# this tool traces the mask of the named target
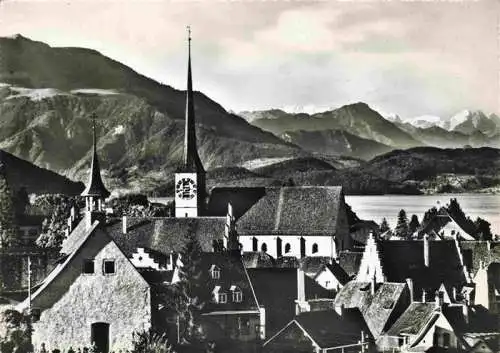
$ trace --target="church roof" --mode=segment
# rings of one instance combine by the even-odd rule
[[[204,173],[204,169],[197,150],[196,136],[195,113],[194,97],[193,93],[192,80],[191,57],[191,36],[188,39],[188,66],[187,83],[186,100],[185,123],[185,132],[183,165],[180,171],[185,172],[195,172]]]
[[[261,198],[266,194],[266,187],[216,187],[211,190],[207,210],[207,214],[211,216],[225,216],[227,213],[228,203],[231,203],[233,210],[233,215],[237,221],[243,215]]]
[[[92,158],[89,176],[88,181],[84,190],[81,194],[81,196],[90,196],[99,197],[104,199],[109,197],[110,193],[105,187],[101,177],[101,172],[97,152],[96,143],[95,120],[93,120],[93,143]]]
[[[265,189],[265,195],[256,202],[237,222],[237,230],[240,235],[249,235],[253,234],[268,235],[333,235],[337,229],[337,221],[341,203],[343,198],[342,193],[342,188],[338,186],[303,186],[301,187],[269,187]]]
[[[157,251],[166,254],[174,252],[178,252],[182,249],[188,238],[189,233],[195,232],[203,251],[213,251],[214,246],[214,242],[222,242],[225,232],[226,218],[218,217],[176,218],[172,217],[158,218],[127,217],[127,233],[123,234],[123,219],[117,219],[110,221],[106,227],[107,231],[111,237],[125,253],[128,257],[139,248],[145,248]]]

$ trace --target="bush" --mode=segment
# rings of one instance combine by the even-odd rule
[[[168,342],[167,337],[165,333],[161,334],[151,329],[149,331],[145,331],[140,333],[133,333],[133,344],[134,348],[132,349],[131,353],[175,353],[172,347]]]

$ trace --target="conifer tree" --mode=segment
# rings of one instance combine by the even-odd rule
[[[381,224],[380,225],[380,231],[381,233],[385,233],[386,231],[390,230],[390,229],[387,219],[384,217],[382,220]]]
[[[403,208],[399,211],[397,225],[396,224],[395,232],[396,236],[400,237],[405,238],[407,237],[409,232],[407,215]]]
[[[410,237],[417,231],[420,226],[419,220],[417,215],[413,214],[410,221],[409,226],[409,232],[408,237]]]
[[[15,219],[15,209],[10,188],[7,180],[4,162],[0,162],[0,248],[7,247],[16,242],[17,229]]]
[[[189,231],[189,238],[187,242],[180,253],[180,260],[182,264],[179,268],[179,276],[180,280],[179,287],[179,296],[178,313],[183,320],[185,325],[182,337],[189,343],[194,344],[202,342],[204,338],[201,328],[200,321],[202,311],[206,303],[207,297],[207,288],[206,284],[208,279],[202,266],[202,260],[203,252],[194,230]]]

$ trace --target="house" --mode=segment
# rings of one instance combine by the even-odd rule
[[[496,314],[500,314],[500,263],[491,263],[486,267],[482,263],[473,280],[475,287],[473,294],[473,300],[474,304],[483,306],[483,307]]]
[[[441,207],[435,216],[431,219],[417,232],[417,236],[421,238],[426,234],[433,239],[454,239],[470,241],[477,238],[476,230],[474,228],[467,220],[464,215],[457,214],[456,212],[451,212],[445,207]]]
[[[333,292],[325,289],[320,286],[312,279],[306,276],[300,268],[254,268],[248,270],[249,277],[254,289],[259,304],[266,309],[266,336],[268,337],[280,329],[299,312],[304,311],[333,309]]]
[[[448,351],[457,351],[465,348],[464,343],[457,334],[443,312],[440,306],[433,303],[425,303],[413,302],[398,319],[387,331],[379,341],[379,348],[388,350],[395,349],[402,352],[427,352],[432,348],[442,348]]]
[[[369,351],[371,338],[368,333],[369,332],[364,322],[361,313],[355,309],[353,310],[346,310],[340,315],[335,310],[323,311],[305,312],[297,316],[272,337],[264,343],[264,352],[272,353],[293,352],[347,352],[352,352]]]
[[[329,290],[333,290],[337,292],[350,280],[349,276],[340,265],[336,261],[331,263],[322,265],[315,275],[313,279],[320,285],[324,288]]]
[[[303,186],[305,187],[271,187],[265,188],[264,195],[239,218],[236,223],[236,228],[243,251],[262,251],[268,253],[275,258],[286,256],[301,258],[307,256],[317,256],[336,258],[339,251],[352,248],[352,240],[349,233],[345,203],[341,187]]]

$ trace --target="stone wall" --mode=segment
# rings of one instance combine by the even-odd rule
[[[150,287],[115,244],[104,234],[97,230],[77,252],[67,266],[50,284],[46,289],[33,299],[33,308],[41,310],[40,320],[34,323],[33,345],[38,349],[43,341],[48,351],[58,348],[62,350],[71,347],[82,347],[91,345],[91,324],[100,322],[109,324],[109,349],[116,352],[120,349],[130,349],[132,345],[132,333],[147,330],[151,324],[151,300]],[[82,274],[83,259],[94,259],[95,274]],[[113,259],[115,263],[115,274],[103,274],[103,259]]]

